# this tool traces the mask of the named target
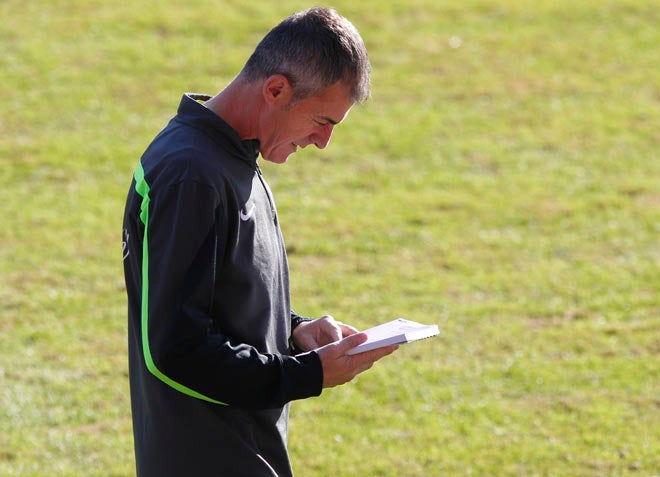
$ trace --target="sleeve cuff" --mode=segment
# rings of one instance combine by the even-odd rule
[[[303,322],[314,321],[312,318],[303,317],[296,314],[292,312],[291,317],[291,331],[293,331],[299,324]]]
[[[292,394],[289,400],[295,400],[318,396],[321,394],[323,382],[323,371],[320,359],[316,351],[312,351],[293,356],[288,358],[296,363],[290,361],[291,365],[287,374],[292,390]]]

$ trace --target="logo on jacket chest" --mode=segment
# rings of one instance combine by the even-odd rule
[[[247,221],[251,219],[254,215],[256,209],[255,204],[251,203],[253,204],[248,204],[240,210],[239,214],[241,221]]]

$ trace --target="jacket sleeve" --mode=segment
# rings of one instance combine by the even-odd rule
[[[220,204],[218,194],[212,187],[193,180],[184,180],[155,191],[136,173],[136,190],[142,189],[141,220],[144,226],[142,249],[142,298],[140,318],[141,347],[145,365],[154,376],[178,391],[209,402],[247,408],[260,409],[279,407],[292,400],[320,395],[322,386],[322,369],[318,355],[314,352],[292,356],[281,354],[264,354],[248,344],[233,342],[219,330],[214,329],[211,308],[213,290],[207,284],[215,272],[212,257],[215,252],[214,232],[215,210]]]

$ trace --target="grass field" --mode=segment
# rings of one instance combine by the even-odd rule
[[[421,0],[394,2],[337,0],[332,4],[361,30],[373,63],[373,99],[354,109],[325,151],[302,150],[284,166],[262,165],[276,196],[290,256],[293,301],[297,311],[314,317],[326,313],[363,328],[399,316],[440,325],[441,337],[405,347],[350,384],[292,406],[290,449],[297,476],[659,476],[660,472],[660,53],[660,2],[644,0],[460,1]],[[0,5],[0,211],[0,476],[128,476],[134,474],[126,357],[126,319],[121,258],[121,217],[132,172],[145,146],[175,111],[183,91],[216,92],[236,74],[260,37],[281,18],[310,4],[297,1],[138,1],[119,4],[94,0],[3,0]]]

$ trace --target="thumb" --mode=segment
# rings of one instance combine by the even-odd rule
[[[337,343],[338,345],[337,349],[342,353],[344,353],[353,348],[361,344],[367,340],[367,335],[362,332],[348,336]]]

